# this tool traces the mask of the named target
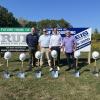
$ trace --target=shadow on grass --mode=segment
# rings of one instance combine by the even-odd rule
[[[87,60],[89,59],[85,58],[80,58],[78,61],[78,65],[77,70],[79,70],[79,71],[83,68],[87,66],[88,64]],[[68,66],[67,59],[65,58],[63,59],[61,59],[60,67],[67,66]],[[89,68],[85,68],[83,71],[82,70],[80,74],[82,74],[82,73],[90,71],[90,69]],[[91,58],[91,63],[95,62],[93,61],[95,60]]]
[[[12,59],[14,60],[10,60],[10,62],[20,62],[20,60],[18,59]],[[29,60],[29,58],[26,58],[24,62],[28,62]]]
[[[21,70],[17,68],[17,69],[12,70],[12,72],[16,72]]]
[[[87,60],[88,59],[82,58],[81,58],[77,61],[79,62],[78,65],[80,69],[85,66],[88,65]],[[60,60],[61,64],[60,62],[61,67],[68,65],[67,60],[66,58]]]
[[[60,60],[60,67],[66,66],[67,64],[67,60],[68,59],[64,58]]]
[[[4,69],[0,69],[0,72],[4,72],[5,70]]]
[[[80,59],[81,64],[80,62],[79,65],[78,71],[79,70],[84,67],[88,65],[87,60],[88,59]],[[84,73],[85,72],[90,72],[92,70],[88,67],[86,68],[82,71],[81,70],[80,75]],[[95,62],[93,61],[95,60],[91,58],[91,63]],[[99,59],[98,58],[98,60],[99,60]]]

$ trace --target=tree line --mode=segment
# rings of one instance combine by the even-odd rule
[[[0,6],[0,27],[26,27],[30,28],[31,27],[35,27],[35,28],[40,30],[44,28],[55,28],[53,27],[62,28],[72,28],[73,26],[67,21],[63,19],[63,18],[58,20],[52,19],[46,19],[38,21],[30,21],[23,18],[18,18],[20,19],[15,18],[12,12],[10,12],[4,7]],[[92,35],[92,40],[98,41],[99,39],[100,41],[100,34],[97,29],[95,29]]]
[[[96,42],[98,42],[99,41],[100,43],[100,32],[96,29],[95,29],[92,35],[92,40]]]

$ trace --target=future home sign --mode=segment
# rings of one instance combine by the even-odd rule
[[[0,47],[1,51],[26,51],[27,49],[26,39],[26,35],[30,32],[30,28],[0,28]]]

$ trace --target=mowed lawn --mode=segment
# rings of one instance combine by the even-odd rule
[[[64,63],[66,62],[65,57],[65,55],[62,55],[62,59],[61,57],[62,62],[60,66],[59,76],[56,80],[52,78],[48,67],[43,67],[42,70],[43,75],[42,76],[40,79],[36,79],[35,77],[35,73],[34,72],[36,68],[33,68],[33,71],[29,72],[26,72],[26,78],[24,79],[20,79],[16,77],[16,74],[19,70],[21,66],[21,62],[19,60],[19,53],[15,52],[17,53],[12,53],[12,57],[9,61],[9,70],[12,75],[10,79],[4,79],[3,76],[3,71],[5,70],[6,66],[6,60],[5,62],[4,58],[0,58],[0,63],[3,63],[4,65],[0,67],[0,100],[100,100],[100,76],[98,77],[94,76],[92,73],[92,72],[94,68],[94,61],[95,60],[91,59],[91,63],[92,64],[88,65],[86,57],[87,54],[85,54],[84,59],[81,55],[81,58],[79,60],[79,66],[80,76],[81,77],[77,78],[72,74],[74,70],[73,69],[69,71],[65,71],[65,68],[68,66]],[[99,42],[92,45],[92,50],[98,50],[100,53],[100,44]],[[28,65],[28,61],[27,59],[24,63],[24,70],[26,70]],[[97,66],[99,70],[100,68],[100,59],[97,60]]]

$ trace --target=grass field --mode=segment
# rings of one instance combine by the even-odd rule
[[[61,69],[59,72],[59,76],[56,80],[52,78],[48,67],[43,67],[42,72],[43,73],[42,78],[38,79],[35,78],[34,73],[35,68],[34,67],[32,72],[26,72],[26,78],[24,79],[20,79],[16,77],[15,73],[17,73],[18,72],[21,65],[21,63],[18,59],[18,53],[14,53],[12,56],[11,60],[9,62],[9,71],[10,71],[12,75],[10,79],[4,79],[3,76],[3,72],[5,69],[6,65],[6,61],[2,58],[1,57],[0,62],[4,64],[4,65],[0,67],[0,100],[100,100],[100,75],[99,77],[95,77],[91,72],[93,70],[94,66],[94,60],[91,60],[91,64],[89,65],[88,66],[87,61],[84,57],[84,59],[79,59],[80,77],[78,78],[74,77],[73,73],[72,75],[73,69],[69,71],[65,71],[65,67],[68,65],[62,64]],[[92,46],[92,50],[98,50],[100,53],[100,43],[98,42],[99,43],[94,43]],[[26,70],[28,65],[28,61],[26,60],[24,63],[24,70]],[[100,68],[100,59],[98,59],[97,62],[97,67]],[[65,56],[62,57],[63,62],[65,62]]]

